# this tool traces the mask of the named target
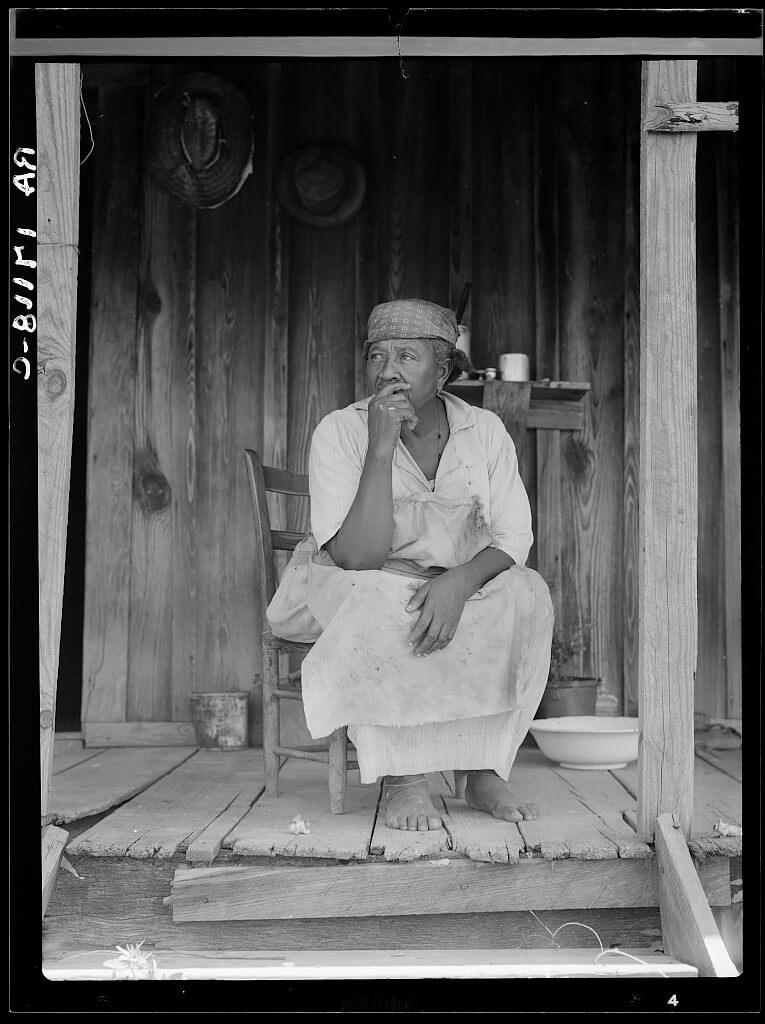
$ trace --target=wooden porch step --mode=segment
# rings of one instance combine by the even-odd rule
[[[210,921],[252,921],[479,913],[527,910],[658,906],[659,882],[656,860],[547,861],[541,858],[525,859],[514,865],[487,864],[460,858],[447,857],[407,864],[373,863],[312,866],[282,866],[275,864],[176,868],[170,892],[162,901],[171,908],[174,923]],[[710,860],[698,866],[698,884],[710,906],[730,904],[730,878],[728,861]]]
[[[421,950],[277,951],[271,952],[229,951],[147,952],[148,967],[131,969],[115,950],[68,953],[44,961],[43,974],[50,980],[118,980],[125,979],[182,980],[325,980],[477,978],[580,978],[697,977],[697,969],[673,958],[643,948],[601,951],[594,947],[578,949],[531,949]]]

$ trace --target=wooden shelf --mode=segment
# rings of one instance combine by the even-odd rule
[[[530,382],[531,390],[526,429],[551,429],[576,431],[583,428],[585,400],[592,386],[587,382],[576,382],[543,380]],[[484,406],[484,390],[486,386],[504,389],[519,389],[520,383],[499,380],[495,381],[466,380],[454,381],[447,386],[447,390],[470,404]]]

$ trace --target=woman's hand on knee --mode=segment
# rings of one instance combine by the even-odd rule
[[[406,612],[420,612],[419,617],[410,634],[408,642],[416,656],[424,656],[445,648],[453,638],[460,620],[464,606],[470,594],[469,589],[461,577],[447,572],[442,575],[421,585],[406,605]]]

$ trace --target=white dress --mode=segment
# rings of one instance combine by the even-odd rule
[[[547,676],[552,625],[552,605],[545,582],[532,570],[516,567],[499,575],[469,600],[451,645],[423,660],[401,648],[404,625],[400,611],[402,587],[416,588],[423,580],[468,561],[488,545],[504,551],[522,568],[533,540],[528,498],[519,475],[514,445],[498,416],[445,393],[444,401],[451,431],[433,482],[428,482],[404,445],[399,441],[392,466],[394,529],[390,555],[382,571],[352,572],[337,567],[322,548],[342,525],[356,494],[367,449],[367,398],[323,418],[313,435],[309,467],[312,536],[295,553],[267,613],[274,634],[291,639],[316,642],[303,667],[303,692],[307,726],[315,738],[342,724],[342,715],[359,715],[344,722],[357,751],[362,783],[382,776],[453,769],[492,768],[505,779],[542,696]],[[516,619],[536,636],[532,655],[512,639]],[[382,648],[365,623],[373,620],[390,631]],[[363,602],[376,613],[364,620]],[[385,706],[380,695],[390,692],[392,700]]]

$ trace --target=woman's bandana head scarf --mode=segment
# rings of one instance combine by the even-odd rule
[[[383,303],[374,307],[368,320],[366,344],[393,339],[443,340],[455,346],[458,338],[458,329],[455,315],[451,310],[421,299],[407,299]]]

